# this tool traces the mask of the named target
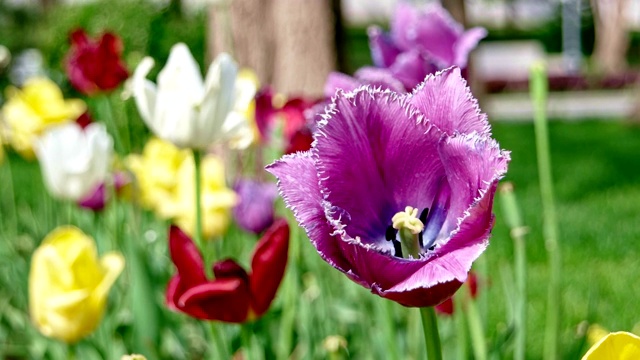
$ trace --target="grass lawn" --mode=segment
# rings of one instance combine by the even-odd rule
[[[568,123],[554,122],[550,126],[552,158],[563,265],[561,313],[562,317],[561,347],[565,359],[576,359],[585,351],[577,326],[585,320],[597,323],[611,330],[631,330],[640,320],[640,288],[636,284],[640,268],[640,232],[637,227],[640,210],[640,128],[616,122],[588,122]],[[398,346],[406,358],[422,358],[419,313],[391,304],[397,330],[392,336],[385,331],[384,302],[331,268],[320,259],[301,231],[294,229],[291,261],[285,281],[273,307],[265,317],[251,326],[255,346],[266,349],[267,354],[278,353],[283,329],[293,331],[291,343],[299,358],[326,358],[321,342],[329,335],[345,336],[349,358],[359,359],[370,358],[385,359],[389,347]],[[21,358],[32,345],[57,347],[30,329],[26,311],[28,264],[33,248],[54,226],[64,224],[67,210],[73,212],[75,221],[89,233],[99,233],[103,239],[110,233],[95,223],[90,213],[74,210],[51,201],[44,192],[38,166],[11,155],[11,177],[17,201],[17,222],[10,196],[9,170],[6,163],[1,167],[0,270],[0,346]],[[506,179],[514,183],[526,225],[531,228],[527,238],[528,264],[528,359],[542,358],[548,272],[546,254],[542,239],[540,205],[533,128],[533,124],[493,124],[493,132],[502,147],[512,151],[512,162]],[[508,358],[509,338],[505,292],[510,286],[509,268],[512,264],[512,242],[502,220],[500,202],[496,201],[496,224],[490,246],[480,261],[486,269],[488,286],[480,290],[479,307],[484,317],[490,349],[503,345],[503,357]],[[147,250],[146,261],[155,283],[150,302],[162,307],[162,293],[173,266],[166,256],[165,224],[142,215],[142,221],[124,220],[126,237],[118,242],[137,241]],[[130,347],[127,332],[137,324],[132,320],[126,293],[128,284],[125,276],[112,297],[108,325],[101,325],[101,335],[90,336],[90,341],[100,341],[98,336],[113,336],[113,352]],[[184,316],[160,309],[164,357],[182,358],[176,350],[175,339],[194,350],[194,332],[203,331]],[[246,265],[252,246],[241,245],[252,238],[232,227],[220,251],[224,254],[243,253],[241,258]],[[456,351],[455,320],[442,318],[441,329],[446,358],[454,358]],[[239,347],[239,327],[223,325],[230,346]],[[149,230],[157,231],[159,242],[144,244],[141,234],[148,240]],[[105,222],[112,223],[113,211],[107,210]],[[81,347],[82,358],[92,358],[89,351]],[[118,330],[117,336],[109,335],[108,326]]]
[[[579,357],[565,350],[577,351],[578,325],[585,320],[599,324],[611,330],[630,330],[640,322],[640,308],[637,304],[640,290],[635,284],[640,272],[640,246],[636,245],[640,237],[639,221],[640,207],[640,127],[622,123],[587,122],[571,123],[552,122],[549,128],[563,270],[561,312],[563,329],[561,343],[567,359]],[[532,229],[527,238],[529,303],[528,310],[528,353],[531,358],[539,358],[542,347],[546,306],[547,262],[542,235],[541,212],[533,124],[508,124],[500,123],[493,126],[495,136],[504,148],[512,150],[512,160],[506,180],[514,182],[526,224]],[[488,309],[488,323],[495,327],[488,332],[498,332],[505,317],[499,300],[503,293],[500,275],[501,267],[511,263],[512,248],[507,229],[501,221],[500,203],[496,202],[497,221],[491,245],[485,255],[490,275],[489,302],[494,305]]]

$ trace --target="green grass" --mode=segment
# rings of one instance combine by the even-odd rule
[[[640,128],[623,123],[582,122],[578,123],[565,123],[555,122],[550,124],[550,134],[553,171],[563,264],[562,285],[562,332],[561,347],[570,359],[566,350],[577,351],[579,347],[577,328],[582,321],[596,322],[611,330],[631,330],[640,320],[635,300],[640,294],[640,290],[633,284],[640,271],[640,248],[634,244],[640,239],[638,227],[638,214],[640,198],[640,170],[637,159],[640,149]],[[503,148],[512,150],[512,160],[506,180],[514,182],[526,223],[531,231],[527,238],[529,303],[528,312],[528,354],[530,358],[538,358],[542,347],[546,302],[547,259],[542,236],[541,209],[535,155],[535,144],[532,124],[494,124],[494,133]],[[507,230],[502,222],[498,201],[495,208],[497,222],[491,244],[484,256],[489,264],[490,286],[487,295],[494,306],[489,309],[488,323],[494,325],[504,321],[504,310],[497,304],[502,294],[499,268],[511,262],[512,247]],[[492,331],[499,333],[497,325]]]

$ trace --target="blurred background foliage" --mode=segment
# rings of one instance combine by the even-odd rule
[[[84,28],[92,36],[96,36],[105,31],[112,31],[120,36],[124,45],[124,57],[129,69],[134,69],[143,56],[152,56],[159,65],[165,63],[172,45],[178,42],[185,42],[194,54],[206,54],[206,13],[202,11],[191,13],[183,13],[179,7],[169,5],[163,6],[143,0],[102,0],[80,4],[62,4],[52,7],[46,11],[38,7],[10,7],[4,0],[0,0],[0,42],[14,54],[28,48],[38,48],[44,56],[44,66],[52,72],[51,77],[60,82],[64,79],[62,65],[69,48],[68,34],[75,29]],[[205,61],[204,56],[195,56],[202,68]],[[0,85],[7,85],[6,73],[0,80]],[[160,70],[158,65],[152,73],[152,77]],[[116,7],[118,11],[104,11]],[[65,90],[72,90],[69,85]]]
[[[164,5],[143,0],[100,0],[79,4],[59,4],[46,11],[38,7],[21,7],[9,6],[6,0],[0,0],[0,42],[14,54],[27,48],[36,48],[41,50],[45,57],[45,68],[60,70],[64,55],[69,48],[68,35],[74,28],[83,27],[93,36],[110,29],[120,35],[125,45],[124,52],[125,59],[132,69],[144,55],[149,55],[161,64],[166,61],[171,46],[178,41],[186,43],[194,54],[206,54],[207,14],[202,10],[183,12],[178,2],[172,1]],[[489,36],[483,41],[526,40],[539,40],[548,53],[560,53],[562,49],[562,30],[560,10],[553,18],[539,26],[522,28],[513,23],[501,28],[489,28]],[[365,26],[346,26],[340,49],[344,49],[344,72],[351,73],[362,66],[371,63]],[[592,55],[595,35],[592,10],[588,7],[582,11],[582,25],[581,38],[583,55],[588,56]],[[640,31],[629,31],[630,45],[627,53],[629,64],[640,64]],[[206,55],[196,58],[203,67]],[[118,12],[103,10],[118,7]]]

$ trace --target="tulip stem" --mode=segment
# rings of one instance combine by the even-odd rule
[[[241,329],[241,340],[243,357],[247,359],[255,359],[260,357],[256,350],[256,349],[253,345],[253,331],[251,323],[245,323],[240,325]]]
[[[548,87],[546,71],[543,64],[537,64],[531,68],[530,88],[534,111],[534,124],[539,177],[542,207],[543,229],[546,250],[548,254],[550,275],[548,285],[547,313],[543,359],[548,360],[554,360],[559,358],[559,352],[558,336],[560,325],[560,316],[561,300],[560,296],[561,268],[561,257],[558,239],[558,229],[555,208],[549,140],[546,112],[546,107]]]
[[[13,177],[11,154],[5,151],[5,158],[6,178],[2,183],[7,192],[3,194],[3,199],[7,199],[10,200],[11,204],[8,215],[2,214],[2,219],[10,219],[11,225],[13,232],[12,234],[17,237],[18,232],[17,201],[15,194]],[[5,140],[0,133],[0,147],[4,147],[2,144]],[[6,224],[3,224],[3,228],[4,227],[7,226]],[[0,151],[4,151],[4,149],[0,150]],[[6,195],[8,192],[8,196]]]
[[[193,149],[193,155],[195,171],[194,178],[195,176],[195,213],[196,217],[195,238],[196,243],[201,251],[203,250],[203,233],[201,196],[202,189],[201,188],[201,164],[202,154],[201,150]]]
[[[395,327],[394,307],[395,303],[386,299],[378,299],[378,303],[380,304],[380,321],[383,326],[384,332],[384,337],[386,341],[386,346],[387,348],[386,355],[388,359],[399,359],[399,353],[396,326]]]
[[[468,324],[471,337],[471,342],[475,360],[487,360],[487,349],[484,331],[482,321],[474,300],[470,296],[466,296],[467,292],[465,290],[465,303],[466,317]]]
[[[67,359],[70,360],[75,360],[77,357],[77,344],[73,343],[75,344],[68,344],[67,347]]]
[[[526,285],[527,275],[527,268],[525,236],[528,230],[524,225],[519,206],[514,191],[512,183],[506,182],[501,185],[499,190],[504,216],[504,221],[510,229],[510,234],[513,240],[514,246],[514,261],[516,288],[515,292],[516,296],[514,306],[514,324],[515,332],[514,351],[513,360],[524,360],[526,357],[526,301],[527,289]]]
[[[438,329],[437,320],[434,307],[424,307],[420,309],[423,326],[427,356],[427,360],[442,360],[442,355],[441,346]]]
[[[111,102],[107,94],[103,94],[96,97],[98,110],[98,115],[103,119],[97,119],[103,121],[107,127],[107,129],[111,127],[111,132],[113,135],[116,150],[120,153],[124,152],[131,148],[128,145],[126,150],[123,146],[124,146],[118,125],[116,124],[112,109]]]
[[[212,354],[211,359],[228,359],[229,357],[223,336],[222,324],[214,322],[210,322],[209,329],[210,335],[213,341],[216,348],[217,355]]]

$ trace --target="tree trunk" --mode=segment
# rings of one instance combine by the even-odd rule
[[[628,7],[628,0],[591,0],[594,14],[595,35],[595,45],[592,60],[597,70],[605,74],[612,74],[624,71],[627,65],[626,58],[626,54],[629,44],[628,29],[628,25],[625,18],[626,14],[625,12]]]
[[[274,53],[272,26],[272,20],[269,15],[273,0],[234,0],[229,3],[213,5],[209,8],[208,45],[207,47],[209,60],[213,59],[215,55],[221,52],[228,52],[244,67],[248,67],[255,71],[261,83],[272,83],[273,51]]]
[[[43,10],[47,11],[51,9],[57,2],[56,0],[40,0],[40,3]]]
[[[452,17],[466,28],[467,27],[466,14],[464,0],[442,0],[442,4],[444,8],[448,10]]]
[[[324,83],[330,71],[335,70],[336,56],[334,18],[331,0],[233,0],[230,5],[215,5],[210,8],[209,40],[209,54],[216,54],[222,51],[230,52],[241,66],[248,67],[254,70],[262,84],[271,84],[277,91],[287,94],[303,94],[309,96],[321,96]]]

